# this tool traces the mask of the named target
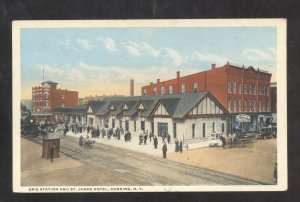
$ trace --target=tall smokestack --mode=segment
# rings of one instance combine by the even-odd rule
[[[132,78],[130,81],[130,96],[134,96],[134,81]]]

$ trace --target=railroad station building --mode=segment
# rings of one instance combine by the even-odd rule
[[[160,136],[169,133],[173,141],[175,138],[187,140],[199,140],[209,138],[212,132],[222,132],[226,134],[227,128],[226,119],[228,112],[216,98],[210,92],[199,92],[197,93],[173,94],[142,96],[116,97],[105,98],[100,101],[95,101],[89,102],[85,109],[87,124],[94,127],[122,128],[126,131],[130,131],[134,135],[138,135],[143,131]]]
[[[149,85],[141,87],[141,92],[143,96],[149,95],[183,93],[208,92],[212,93],[221,104],[227,109],[231,116],[230,127],[231,132],[244,130],[249,131],[257,131],[259,126],[262,125],[266,126],[271,120],[271,103],[270,88],[271,74],[258,68],[256,69],[251,66],[247,67],[232,64],[228,62],[228,63],[218,68],[214,63],[209,70],[192,74],[185,76],[180,76],[180,72],[177,72],[176,78],[165,81],[161,81],[158,78],[156,83],[150,83]],[[236,121],[236,117],[240,114],[245,114],[250,116],[250,122],[243,124]]]
[[[41,83],[41,86],[33,87],[32,88],[32,113],[33,117],[37,120],[43,121],[50,120],[55,120],[51,111],[56,108],[62,108],[66,107],[77,106],[78,104],[78,92],[76,91],[58,89],[57,88],[58,83],[51,81],[46,81]]]

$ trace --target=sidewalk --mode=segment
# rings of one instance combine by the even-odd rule
[[[148,137],[146,145],[142,144],[143,145],[139,145],[139,137],[133,135],[130,141],[131,142],[125,142],[124,137],[125,136],[121,136],[120,140],[116,139],[115,137],[111,137],[109,141],[106,135],[103,139],[101,135],[100,134],[99,138],[91,138],[91,134],[88,134],[90,140],[94,140],[97,142],[104,144],[113,146],[130,150],[156,156],[162,156],[162,138],[158,136],[158,144],[157,149],[154,149],[153,139],[153,137],[151,143],[149,138],[150,137]],[[81,134],[84,138],[87,136],[87,131],[80,133],[74,134],[73,132],[69,131],[66,136],[70,136],[78,138],[78,142]],[[166,152],[171,153],[175,152],[175,144],[173,143],[169,143],[171,144],[167,144],[168,151]]]

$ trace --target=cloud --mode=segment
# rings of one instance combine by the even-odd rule
[[[38,64],[37,67],[39,69],[42,71],[44,69],[45,74],[50,72],[52,74],[57,74],[62,75],[64,74],[64,70],[62,68],[50,66],[46,64]]]
[[[242,53],[242,56],[248,60],[252,61],[261,62],[274,62],[276,59],[275,49],[273,48],[269,48],[269,49],[265,51],[259,49],[255,49],[247,48],[249,49],[244,49]]]
[[[153,57],[157,57],[159,56],[161,51],[154,48],[149,44],[145,42],[136,42],[128,41],[130,42],[122,43],[122,44],[125,49],[130,55],[134,56],[149,55]]]
[[[169,48],[164,48],[163,51],[164,56],[171,58],[173,60],[173,64],[176,66],[178,66],[185,62],[185,60],[176,50]]]
[[[127,52],[131,55],[134,56],[141,56],[142,54],[138,47],[138,44],[134,42],[126,42],[128,43],[124,43],[122,44]]]
[[[72,50],[71,51],[79,52],[80,50],[74,46],[72,45],[71,40],[67,39],[59,43],[63,48],[64,49],[68,51]],[[60,49],[58,46],[58,50]]]
[[[215,63],[220,65],[225,64],[228,60],[229,62],[229,59],[225,57],[220,56],[215,54],[203,54],[198,52],[194,52],[192,58],[193,59],[199,60],[201,61]]]
[[[90,42],[86,39],[82,39],[80,38],[76,40],[77,44],[82,48],[86,50],[91,50],[95,47],[94,46],[90,44]]]
[[[139,45],[141,45],[142,49],[144,49],[146,53],[147,54],[148,54],[154,57],[158,57],[160,55],[160,51],[156,49],[155,50],[152,46],[145,42],[143,42]]]
[[[109,37],[104,38],[100,37],[98,37],[97,40],[101,42],[107,50],[111,52],[115,52],[118,51],[117,45],[113,39]]]

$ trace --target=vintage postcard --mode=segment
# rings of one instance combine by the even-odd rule
[[[13,21],[13,191],[30,193],[41,192],[127,192],[230,191],[287,191],[287,155],[286,32],[286,19],[220,19],[218,20],[109,20],[77,21]]]

